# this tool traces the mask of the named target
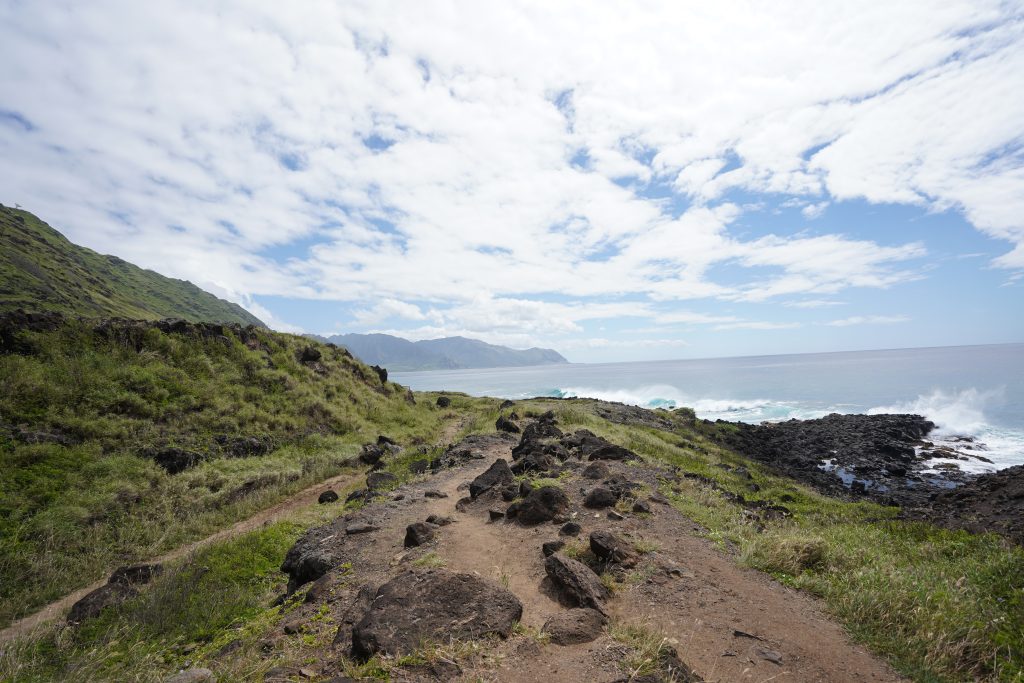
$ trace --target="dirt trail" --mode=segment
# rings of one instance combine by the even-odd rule
[[[588,483],[575,476],[565,487],[583,531],[579,539],[585,543],[591,531],[605,529],[635,541],[644,540],[661,548],[645,557],[639,570],[650,574],[624,583],[607,604],[614,624],[639,625],[666,638],[678,651],[680,657],[708,682],[886,682],[903,680],[886,663],[851,642],[844,630],[823,613],[815,599],[780,585],[765,574],[737,566],[735,559],[696,534],[694,523],[669,506],[655,504],[652,516],[629,515],[621,522],[582,507],[580,487]],[[345,541],[345,556],[354,567],[342,590],[354,590],[357,584],[382,582],[432,552],[450,569],[477,573],[507,586],[523,602],[523,626],[539,630],[547,619],[563,610],[546,579],[541,543],[559,538],[557,524],[523,527],[515,523],[489,521],[488,508],[504,509],[508,504],[480,499],[461,512],[455,509],[467,483],[499,457],[510,459],[510,445],[494,445],[483,452],[484,458],[400,488],[390,500],[366,507],[357,516],[379,527],[379,531]],[[622,665],[629,651],[606,634],[591,643],[567,646],[539,645],[529,636],[517,636],[494,646],[483,660],[464,668],[458,679],[534,683],[540,679],[605,683],[629,678]],[[436,540],[424,547],[403,549],[405,526],[433,514],[449,516],[455,521],[436,530]],[[640,481],[643,468],[613,463],[612,472]],[[435,680],[421,672],[397,670],[393,681]],[[667,562],[681,570],[675,577],[652,569]],[[431,489],[448,495],[439,499],[424,496]],[[326,651],[322,661],[336,658]]]

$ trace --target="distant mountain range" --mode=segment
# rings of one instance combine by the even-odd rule
[[[384,366],[391,372],[446,369],[507,367],[567,363],[566,359],[554,350],[539,348],[520,350],[513,349],[459,336],[414,342],[388,334],[347,334],[327,337],[326,340],[344,347],[365,363]]]
[[[72,243],[57,231],[29,212],[0,205],[0,312],[21,308],[31,311],[53,311],[86,317],[121,317],[135,319],[179,318],[191,321],[220,322],[264,326],[263,322],[238,305],[218,298],[187,281],[174,279],[146,270],[113,256],[102,255]]]

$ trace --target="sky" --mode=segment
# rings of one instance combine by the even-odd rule
[[[925,1],[719,2],[340,2],[0,1],[0,202],[29,209],[77,243],[197,284],[252,311],[277,330],[314,333],[385,332],[415,339],[462,335],[518,348],[552,346],[577,363],[1024,341],[1024,2]]]

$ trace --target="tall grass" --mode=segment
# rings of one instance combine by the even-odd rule
[[[0,355],[0,517],[0,626],[68,592],[99,578],[117,566],[158,554],[209,534],[341,471],[364,443],[384,433],[403,444],[432,443],[451,416],[425,401],[411,406],[402,387],[380,381],[374,372],[339,349],[294,336],[258,330],[247,335],[205,338],[195,334],[169,334],[152,327],[126,324],[104,333],[85,321],[70,321],[54,332],[20,334],[28,353]],[[198,467],[170,476],[145,454],[149,448],[182,447],[204,457]],[[224,441],[250,436],[270,445],[270,453],[236,458]],[[323,356],[316,364],[299,363],[300,351],[314,345]],[[461,399],[470,413],[476,399]]]

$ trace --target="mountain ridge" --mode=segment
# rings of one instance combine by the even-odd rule
[[[469,369],[569,363],[567,359],[553,349],[534,347],[522,350],[487,343],[479,340],[457,336],[413,342],[397,336],[380,333],[366,334],[351,333],[321,338],[344,347],[365,363],[381,365],[394,372],[447,369]]]
[[[147,320],[179,318],[193,322],[235,323],[265,327],[263,322],[240,306],[219,298],[188,281],[171,278],[135,265],[116,256],[102,254],[73,243],[58,231],[28,211],[0,205],[0,311],[11,311],[19,308],[35,311],[51,311],[82,317],[118,317]]]

